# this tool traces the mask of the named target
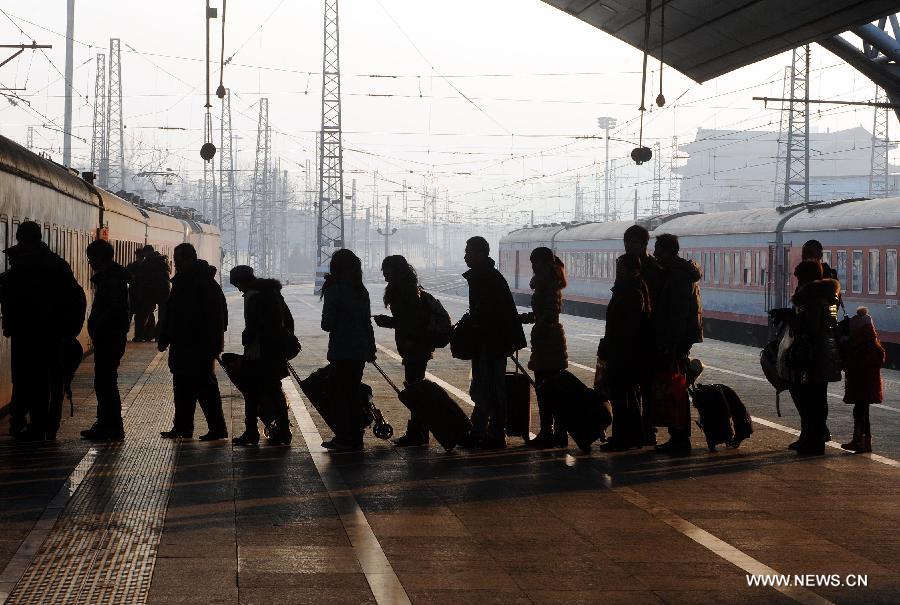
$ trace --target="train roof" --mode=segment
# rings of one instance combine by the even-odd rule
[[[900,198],[889,198],[852,200],[814,205],[790,218],[785,227],[784,232],[804,232],[871,229],[900,228]]]
[[[706,214],[695,214],[680,216],[667,221],[655,229],[652,235],[657,235],[661,233],[669,233],[680,236],[755,233],[774,233],[779,223],[785,217],[784,213],[775,208],[756,208],[758,209],[729,211]]]
[[[90,186],[70,170],[52,161],[38,155],[8,138],[0,135],[0,171],[15,175],[53,189],[88,204],[95,206],[99,206],[99,201],[93,192]]]
[[[179,232],[183,234],[186,232],[186,227],[183,221],[167,215],[148,209],[144,209],[148,216],[148,225],[156,229],[169,230],[167,231]]]

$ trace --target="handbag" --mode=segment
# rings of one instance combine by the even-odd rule
[[[686,374],[679,368],[677,363],[670,367],[657,371],[653,378],[650,389],[651,406],[655,426],[664,426],[676,429],[684,429],[689,427],[690,419],[690,401]]]
[[[454,358],[462,360],[470,360],[474,358],[476,354],[476,329],[475,322],[467,311],[452,328],[450,334],[450,344],[451,354]]]

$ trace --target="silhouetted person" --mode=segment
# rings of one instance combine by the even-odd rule
[[[872,436],[869,409],[871,405],[881,403],[883,399],[883,381],[881,375],[881,369],[886,359],[886,352],[879,340],[874,323],[866,307],[858,307],[855,316],[849,320],[849,340],[845,357],[845,389],[844,402],[853,405],[854,430],[852,441],[840,445],[843,449],[859,453],[872,452]]]
[[[837,271],[829,266],[828,263],[823,262],[824,251],[821,242],[814,239],[805,242],[802,247],[801,251],[802,261],[813,260],[818,262],[822,265],[823,273],[823,277],[829,279],[838,279]]]
[[[640,273],[640,262],[634,254],[624,254],[617,258],[615,280],[606,314],[605,334],[598,348],[598,357],[606,362],[607,381],[613,414],[612,433],[611,438],[599,448],[604,451],[619,451],[643,447],[645,435],[641,413],[640,382],[644,374],[641,369],[647,365],[648,353],[652,343],[651,322],[651,302],[648,289]]]
[[[656,297],[661,279],[662,269],[654,258],[648,255],[649,231],[642,226],[636,224],[627,228],[623,235],[625,253],[634,256],[639,261],[641,278],[647,286],[651,299],[651,306],[656,305]],[[646,362],[642,365],[641,386],[641,405],[644,433],[644,445],[653,445],[657,443],[652,402],[649,395],[653,379],[654,365]],[[648,343],[648,353],[652,353],[652,343]]]
[[[203,260],[199,260],[195,249],[190,243],[182,243],[174,249],[175,274],[172,279],[171,293],[160,314],[158,349],[163,351],[169,348],[169,367],[173,375],[174,401],[173,429],[160,433],[165,438],[191,438],[193,434],[195,409],[198,399],[208,426],[208,432],[198,438],[203,441],[227,438],[227,427],[223,414],[221,397],[215,373],[215,359],[224,350],[224,334],[227,328],[227,307],[222,289],[215,279],[216,269]]]
[[[470,393],[475,404],[472,416],[473,430],[465,445],[489,449],[506,448],[505,431],[507,411],[507,396],[505,382],[506,359],[512,353],[527,346],[521,321],[509,287],[504,277],[495,267],[495,261],[489,257],[490,249],[488,242],[480,235],[467,239],[464,259],[469,269],[463,275],[469,285],[469,313],[474,326],[477,352],[472,360],[472,378]]]
[[[686,366],[692,345],[703,341],[702,310],[699,283],[703,273],[693,261],[678,257],[680,246],[677,236],[670,234],[662,234],[656,237],[654,255],[662,269],[661,278],[657,283],[657,291],[654,297],[652,319],[657,368],[666,369],[676,366],[683,370]],[[691,451],[689,399],[685,398],[680,404],[686,407],[675,414],[681,420],[681,425],[669,425],[668,430],[670,437],[669,441],[657,447],[658,451],[673,453],[685,453]]]
[[[385,257],[382,263],[382,272],[387,283],[384,294],[384,306],[390,309],[392,315],[375,315],[374,320],[377,326],[394,329],[397,352],[401,356],[405,374],[405,385],[422,381],[425,377],[428,361],[432,358],[434,347],[429,340],[427,332],[429,317],[414,268],[408,262],[401,254]],[[405,434],[393,441],[398,446],[413,446],[426,445],[429,439],[427,426],[416,415],[411,415]]]
[[[132,316],[134,320],[134,331],[133,342],[142,342],[147,328],[146,296],[144,292],[145,286],[142,271],[143,262],[145,255],[143,246],[135,249],[135,259],[125,267],[129,274],[129,296]]]
[[[287,403],[281,387],[281,379],[288,375],[287,360],[284,350],[284,336],[287,330],[292,334],[295,328],[293,318],[281,294],[281,284],[278,280],[257,278],[250,266],[240,265],[233,268],[230,273],[230,282],[243,293],[245,326],[242,335],[244,354],[241,372],[245,404],[245,432],[231,441],[236,445],[247,446],[257,445],[259,441],[257,418],[261,418],[269,424],[269,444],[289,444],[292,438],[288,416]]]
[[[88,320],[88,331],[92,341],[95,371],[94,386],[97,402],[97,420],[91,428],[81,432],[83,438],[94,441],[122,441],[124,437],[120,395],[118,385],[118,368],[125,350],[130,321],[128,291],[128,273],[126,269],[114,261],[114,247],[106,240],[95,240],[88,245],[86,251],[89,263],[95,273],[91,279],[95,287],[92,305]]]
[[[562,309],[562,291],[567,285],[566,271],[563,262],[548,247],[539,247],[530,252],[533,274],[530,285],[533,291],[531,302],[532,311],[521,316],[524,323],[534,323],[531,332],[531,353],[528,366],[534,372],[537,385],[568,367],[567,344],[564,328],[559,320]],[[537,390],[540,427],[538,435],[528,442],[529,447],[540,449],[567,446],[566,430],[561,424],[552,402],[545,397],[542,390]]]
[[[328,378],[328,396],[337,413],[334,439],[322,443],[325,448],[337,451],[363,449],[362,402],[360,396],[360,387],[365,364],[376,360],[374,334],[370,318],[371,314],[369,294],[363,283],[360,259],[350,250],[342,249],[335,252],[331,259],[329,270],[322,287],[323,308],[320,328],[329,333],[327,358],[330,363]]]
[[[137,276],[134,284],[140,297],[139,301],[135,307],[135,332],[134,341],[151,341],[156,338],[157,332],[154,312],[156,308],[162,309],[169,295],[170,284],[168,258],[156,251],[152,245],[147,245],[142,249],[144,257],[137,269]]]
[[[71,331],[72,315],[80,309],[83,323],[84,307],[74,309],[72,293],[77,284],[68,263],[52,251],[41,239],[41,226],[34,222],[26,221],[19,225],[16,234],[17,244],[5,250],[10,262],[10,269],[3,274],[0,289],[3,319],[3,334],[10,338],[11,374],[14,392],[11,413],[11,433],[18,438],[28,440],[53,439],[58,428],[62,386],[61,355],[61,344]]]
[[[790,320],[794,339],[789,362],[792,378],[790,392],[800,415],[801,429],[798,441],[790,446],[801,455],[820,455],[824,453],[826,424],[828,412],[827,383],[841,379],[841,362],[836,340],[837,308],[840,292],[840,284],[836,279],[824,278],[821,264],[813,260],[800,262],[794,273],[798,280],[798,286],[791,300],[794,306],[795,316]]]

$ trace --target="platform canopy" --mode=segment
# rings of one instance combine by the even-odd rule
[[[660,9],[665,1],[664,62],[697,82],[705,81],[801,45],[830,37],[898,11],[898,0],[652,0],[649,53],[658,59],[661,50]],[[548,3],[643,51],[646,0],[543,0]]]

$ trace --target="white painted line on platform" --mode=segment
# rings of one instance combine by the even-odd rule
[[[654,503],[630,487],[615,487],[611,490],[630,503],[643,510],[720,557],[751,575],[762,575],[777,576],[782,574],[735,547],[662,506]],[[776,590],[803,605],[834,605],[830,601],[803,587],[772,587]]]
[[[0,605],[6,602],[13,590],[28,568],[68,503],[93,466],[99,452],[99,446],[90,447],[71,473],[17,549],[0,574]],[[129,405],[133,402],[140,390],[160,364],[166,353],[160,352],[153,359],[125,397],[123,403],[122,414],[126,413]]]
[[[443,380],[430,372],[426,372],[426,378],[437,384],[464,402],[473,407],[475,403],[466,392]],[[377,348],[396,361],[402,361],[402,357],[395,352],[380,344],[376,343]]]
[[[320,445],[322,438],[308,410],[307,406],[292,380],[287,379],[283,382],[287,398],[318,473],[339,516],[357,559],[378,605],[410,605],[410,600],[352,492],[343,480],[339,469],[325,449]]]

